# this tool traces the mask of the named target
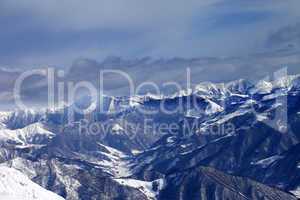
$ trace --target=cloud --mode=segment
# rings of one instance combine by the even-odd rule
[[[84,30],[98,28],[100,27],[112,29],[127,28],[146,27],[148,28],[152,26],[156,28],[162,24],[174,24],[181,23],[188,19],[198,10],[204,10],[215,3],[220,0],[204,0],[202,1],[192,0],[187,3],[176,0],[170,0],[160,1],[156,0],[152,1],[138,0],[125,1],[119,0],[104,0],[100,1],[96,0],[89,0],[84,2],[79,0],[74,0],[70,1],[66,0],[47,0],[43,1],[33,0],[29,0],[25,2],[20,2],[16,0],[5,0],[1,2],[3,10],[9,10],[4,15],[21,13],[36,16],[40,22],[48,22],[47,27],[55,29],[61,29]],[[178,17],[175,21],[174,17]]]
[[[1,24],[0,43],[0,65],[36,66],[41,65],[60,65],[67,66],[74,60],[81,57],[90,57],[96,59],[102,59],[109,55],[118,55],[131,58],[147,56],[164,57],[235,56],[250,54],[265,48],[264,43],[270,34],[291,23],[295,23],[299,13],[297,8],[300,4],[297,0],[278,1],[274,2],[269,0],[247,2],[239,0],[226,1],[222,0],[192,0],[188,1],[172,0],[159,1],[137,0],[124,1],[120,0],[89,0],[85,1],[75,0],[46,0],[42,1],[36,0],[21,1],[15,0],[1,0],[0,5],[0,20]]]
[[[292,25],[291,25],[283,27],[278,30],[272,34],[270,36],[267,41],[267,45],[270,47],[285,48],[299,48],[300,46],[300,22],[297,23]]]

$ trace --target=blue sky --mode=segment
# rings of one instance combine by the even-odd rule
[[[243,56],[260,52],[273,51],[290,46],[289,42],[294,43],[299,42],[300,0],[255,0],[251,1],[237,0],[191,0],[187,1],[177,0],[126,0],[89,0],[85,1],[75,0],[29,0],[25,1],[11,0],[0,0],[0,66],[24,67],[45,65],[68,66],[75,60],[79,58],[89,58],[100,60],[108,56],[114,55],[129,58],[134,58],[148,56],[159,58],[217,56]]]

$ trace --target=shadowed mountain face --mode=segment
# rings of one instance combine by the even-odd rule
[[[243,80],[221,84],[205,83],[198,85],[191,91],[181,91],[172,95],[159,96],[145,95],[126,97],[116,97],[106,96],[93,102],[88,96],[76,101],[76,106],[83,109],[92,104],[96,104],[95,109],[88,113],[73,112],[71,121],[69,111],[73,110],[74,104],[54,110],[29,110],[0,113],[0,157],[1,165],[8,166],[20,171],[37,184],[67,199],[73,200],[82,199],[180,199],[184,200],[197,199],[275,199],[298,199],[300,185],[299,168],[300,80],[299,76],[287,76],[270,82],[262,81],[255,85]],[[167,127],[178,125],[173,129],[161,129],[160,125]]]
[[[281,191],[275,190],[272,188],[252,180],[246,178],[236,177],[232,176],[210,168],[203,167],[199,167],[176,173],[167,176],[166,181],[167,185],[161,192],[159,198],[162,199],[205,199],[234,199],[243,200],[250,199],[254,200],[263,199],[298,199],[294,197]]]

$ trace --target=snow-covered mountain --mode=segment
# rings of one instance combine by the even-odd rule
[[[197,85],[193,90],[179,91],[172,95],[158,95],[148,94],[143,96],[121,97],[105,97],[93,103],[89,97],[84,97],[76,102],[76,106],[83,109],[92,104],[96,105],[94,111],[87,113],[74,113],[71,124],[66,111],[75,105],[69,105],[56,110],[33,111],[35,110],[0,112],[0,160],[2,165],[19,170],[40,186],[70,200],[84,199],[294,199],[299,195],[300,179],[299,175],[300,109],[300,76],[286,76],[273,81],[263,81],[253,84],[245,80],[240,80],[222,84],[204,83]],[[79,126],[83,119],[86,126],[103,127],[95,131],[82,131]],[[178,129],[162,131],[158,125],[178,125]],[[165,110],[160,109],[163,103]]]
[[[65,199],[56,194],[43,188],[37,184],[33,182],[27,177],[19,171],[15,169],[2,166],[0,168],[0,199],[11,200],[61,200]]]

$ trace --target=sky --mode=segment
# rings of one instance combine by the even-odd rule
[[[14,106],[15,97],[13,90],[16,81],[24,71],[28,71],[33,68],[41,68],[52,67],[65,70],[64,82],[70,81],[77,82],[84,80],[90,81],[97,86],[99,69],[112,68],[121,70],[129,74],[135,85],[145,82],[150,81],[160,86],[167,81],[175,81],[182,85],[186,83],[186,69],[190,67],[192,83],[195,85],[205,81],[218,82],[227,82],[239,79],[259,80],[285,67],[288,67],[288,74],[300,74],[300,0],[294,0],[178,0],[41,0],[0,0],[0,107]],[[29,103],[43,102],[47,97],[47,79],[44,77],[34,78],[24,81],[22,98],[28,99]],[[108,95],[114,96],[127,95],[128,91],[122,77],[109,77]]]
[[[249,1],[241,0],[189,0],[185,1],[179,0],[85,0],[28,0],[24,1],[14,0],[0,0],[0,66],[12,68],[27,68],[47,65],[65,67],[70,66],[77,58],[91,58],[99,61],[109,56],[121,56],[129,59],[150,56],[156,58],[165,58],[182,57],[186,58],[199,57],[211,57],[242,56],[251,55],[263,52],[272,52],[284,49],[298,49],[300,41],[300,0],[253,0]]]

